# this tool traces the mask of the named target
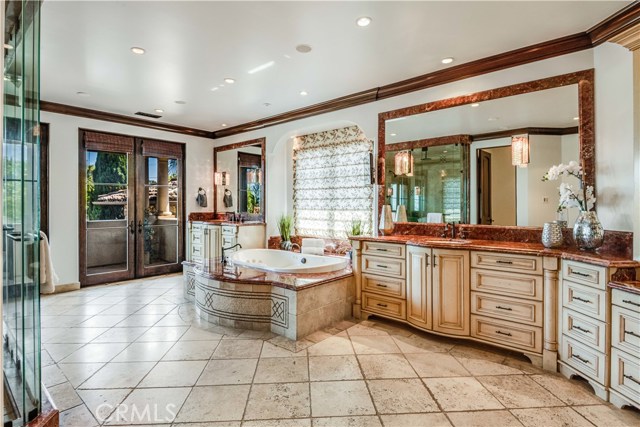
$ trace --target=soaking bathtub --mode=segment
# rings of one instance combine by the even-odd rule
[[[347,267],[350,262],[345,258],[331,257],[303,254],[272,249],[247,249],[238,251],[232,254],[229,259],[234,265],[282,273],[327,273],[341,270]]]

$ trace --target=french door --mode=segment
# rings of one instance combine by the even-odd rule
[[[184,153],[182,144],[136,138],[127,136],[87,131],[80,131],[80,233],[79,237],[80,255],[80,280],[82,285],[90,285],[180,271],[184,250],[184,209],[183,196],[184,176],[183,163]]]

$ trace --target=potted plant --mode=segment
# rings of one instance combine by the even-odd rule
[[[350,229],[348,232],[349,237],[355,236],[359,236],[363,234],[362,229],[362,221],[357,219],[355,219],[350,222]]]
[[[280,249],[286,250],[288,251],[292,249],[292,244],[290,240],[291,236],[293,221],[292,217],[288,215],[282,215],[279,219],[278,224],[278,228],[281,238]]]

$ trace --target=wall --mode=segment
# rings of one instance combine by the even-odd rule
[[[213,144],[211,140],[166,132],[70,116],[41,112],[41,122],[50,124],[50,180],[49,184],[50,234],[51,249],[53,264],[62,284],[77,282],[79,277],[78,212],[78,129],[83,128],[165,140],[186,143],[186,213],[197,211],[211,211],[213,204],[212,194],[213,174]],[[199,186],[204,187],[209,198],[209,208],[199,208],[194,200]]]

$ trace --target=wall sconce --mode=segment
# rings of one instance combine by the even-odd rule
[[[521,168],[525,168],[530,161],[529,154],[529,139],[528,135],[522,135],[518,136],[513,136],[511,145],[512,153],[512,165],[517,166]]]
[[[414,160],[411,151],[407,150],[396,153],[394,157],[394,161],[395,165],[394,170],[396,176],[406,175],[407,176],[413,176]]]
[[[256,184],[254,183],[262,184],[262,170],[258,168],[251,170],[247,172],[248,176],[248,181],[251,183]]]
[[[229,184],[230,182],[230,173],[228,172],[217,172],[215,173],[214,174],[214,181],[217,186],[225,186]]]

